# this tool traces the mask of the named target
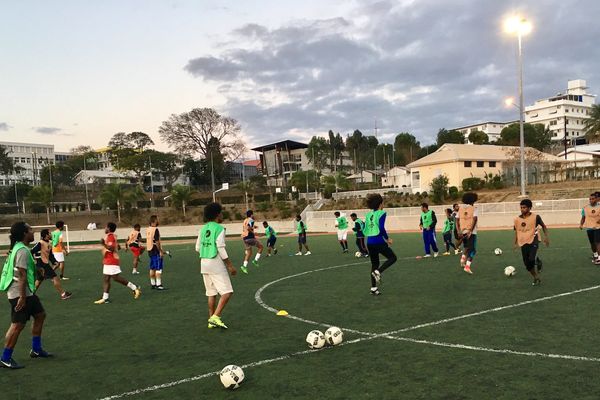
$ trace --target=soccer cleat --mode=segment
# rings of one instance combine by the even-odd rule
[[[370,289],[370,294],[375,296],[379,296],[381,294],[378,289],[378,288],[374,289]]]
[[[532,286],[537,286],[541,284],[541,279],[537,278],[535,279],[534,280],[532,284]]]
[[[244,274],[248,274],[248,270],[246,266],[241,266],[240,269]]]
[[[310,255],[313,254],[309,251],[308,251],[303,255],[307,256],[305,255]]]
[[[426,254],[422,257],[425,258],[431,257],[431,254]]]
[[[62,299],[60,300],[65,300],[69,299],[72,295],[72,293],[68,292],[65,291],[65,292],[61,294],[60,298]]]
[[[444,252],[443,255],[446,256],[450,255],[450,252],[446,251],[448,252]]]
[[[455,255],[458,255],[461,251],[459,249],[455,249],[454,252]]]
[[[62,276],[59,278],[64,281],[70,280],[70,278]]]
[[[294,254],[297,256],[300,256],[304,254],[300,251]]]
[[[371,275],[375,280],[376,283],[380,283],[381,279],[381,275],[380,271],[376,269],[377,270],[372,271]]]
[[[208,325],[208,329],[212,329],[216,327],[209,322]]]
[[[42,349],[39,351],[37,351],[37,352],[32,349],[29,354],[31,358],[50,358],[54,357],[54,355],[50,353],[49,353]]]
[[[256,260],[252,260],[252,265],[256,267],[259,267],[259,262]]]
[[[20,365],[12,358],[8,359],[10,360],[0,360],[0,366],[4,368],[13,369],[20,369],[25,367]]]
[[[141,290],[138,288],[136,288],[133,292],[134,299],[138,299],[141,295]]]
[[[132,274],[135,275],[139,275],[140,273],[140,272],[136,270],[132,270]]]
[[[95,300],[94,304],[108,304],[110,303],[109,299],[100,299],[96,301]]]
[[[344,253],[348,253],[348,249],[344,249],[343,252]]]
[[[156,290],[163,291],[161,290],[166,290],[166,288],[165,287],[161,285],[157,285],[156,288]]]
[[[469,266],[465,266],[463,269],[463,271],[469,274],[473,274],[473,273],[470,267]]]
[[[215,315],[213,315],[208,319],[208,323],[213,325],[214,327],[218,327],[223,329],[227,329],[227,327],[222,321],[219,316]]]

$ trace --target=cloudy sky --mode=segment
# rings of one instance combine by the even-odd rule
[[[502,32],[502,18],[519,12],[533,22],[534,30],[524,41],[526,104],[565,90],[568,79],[586,79],[592,93],[600,92],[599,0],[564,1],[430,0],[363,1],[359,0],[227,0],[163,1],[131,0],[85,1],[0,0],[0,140],[54,143],[58,150],[67,150],[81,143],[102,148],[116,131],[144,131],[159,142],[158,127],[171,114],[184,112],[196,107],[211,107],[240,121],[249,148],[283,138],[307,141],[313,135],[323,135],[330,129],[345,134],[357,129],[371,135],[377,122],[380,138],[389,142],[397,132],[411,131],[424,145],[433,141],[439,127],[451,128],[482,121],[518,119],[517,110],[504,108],[503,99],[517,94],[516,39]]]

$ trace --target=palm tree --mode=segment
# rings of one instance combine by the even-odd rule
[[[116,206],[118,219],[118,222],[121,222],[121,211],[126,202],[133,203],[145,196],[142,190],[138,185],[128,190],[124,185],[114,183],[104,186],[100,195],[100,201],[104,206],[109,207]]]
[[[50,224],[50,209],[52,205],[53,199],[51,188],[47,186],[38,186],[31,189],[29,193],[27,198],[30,202],[42,204],[46,209],[47,219],[47,223]]]
[[[186,206],[190,201],[193,193],[192,189],[188,186],[180,185],[175,185],[171,191],[171,196],[173,200],[173,203],[175,207],[181,206],[183,211],[184,219],[186,216]]]
[[[600,104],[593,104],[589,117],[585,122],[585,130],[586,139],[590,142],[594,142],[598,140],[600,136]]]

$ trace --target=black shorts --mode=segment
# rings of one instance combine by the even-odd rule
[[[37,266],[36,276],[36,280],[41,281],[45,280],[46,279],[52,279],[57,276],[54,270],[48,263],[44,263],[40,261],[38,261]]]
[[[299,235],[298,238],[298,243],[302,244],[306,244],[306,235]]]
[[[521,248],[522,256],[524,264],[527,270],[530,271],[534,269],[536,265],[538,246],[537,240],[532,243],[523,245]]]
[[[586,231],[590,244],[592,245],[600,243],[600,229],[590,229]]]
[[[269,247],[274,248],[277,239],[276,237],[272,237],[267,240],[267,247]]]
[[[25,306],[18,312],[15,311],[15,307],[17,304],[19,298],[9,299],[9,301],[11,308],[11,319],[12,323],[18,323],[25,324],[31,317],[39,314],[45,311],[38,297],[35,294],[27,297]]]

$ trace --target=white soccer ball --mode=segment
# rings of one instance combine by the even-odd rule
[[[502,255],[503,251],[499,248],[496,248],[494,251],[495,255],[500,256],[498,255]]]
[[[516,269],[512,266],[507,266],[504,270],[504,274],[508,277],[510,277],[516,274]]]
[[[233,390],[238,388],[244,379],[245,376],[243,370],[239,367],[235,365],[228,365],[222,369],[219,375],[221,382],[225,388]]]
[[[355,253],[355,257],[358,258],[362,257],[362,253],[358,251]]]
[[[318,349],[322,348],[325,344],[325,336],[321,331],[317,330],[313,330],[308,333],[308,334],[306,338],[306,342],[308,343],[309,348],[314,349]]]
[[[342,330],[338,327],[333,326],[327,329],[325,333],[325,339],[328,344],[334,346],[339,344],[342,343],[343,339],[343,334]]]

